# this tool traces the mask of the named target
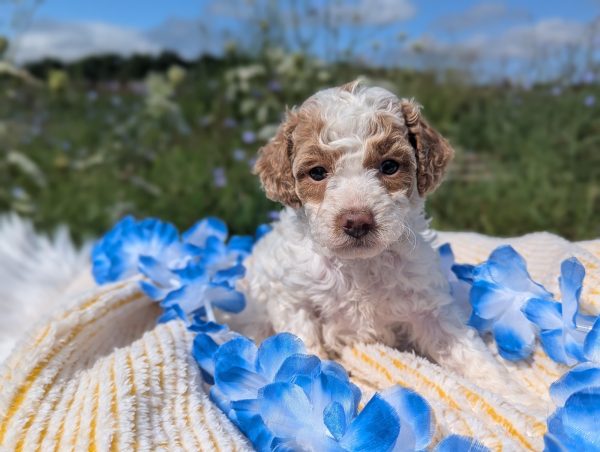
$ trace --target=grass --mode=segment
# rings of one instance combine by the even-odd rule
[[[480,86],[449,76],[442,81],[433,74],[399,70],[371,69],[348,65],[325,65],[300,56],[274,54],[249,62],[226,61],[210,70],[200,65],[153,76],[144,82],[97,84],[65,77],[35,86],[15,80],[0,79],[0,211],[16,211],[33,219],[44,230],[66,222],[78,238],[99,235],[122,215],[157,216],[185,227],[204,215],[224,217],[235,233],[249,233],[280,207],[266,200],[250,170],[253,156],[280,119],[286,105],[295,105],[319,88],[343,83],[362,75],[390,87],[400,95],[418,99],[431,123],[450,139],[458,154],[446,182],[429,200],[428,211],[438,229],[471,230],[494,235],[514,235],[545,229],[572,239],[600,237],[600,91],[597,85],[537,85],[527,89],[510,86]]]

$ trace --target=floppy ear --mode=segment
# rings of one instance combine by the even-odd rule
[[[272,200],[293,207],[300,207],[301,203],[295,191],[295,181],[292,171],[292,161],[294,149],[292,134],[297,124],[297,118],[295,113],[292,111],[287,113],[286,119],[279,127],[275,136],[266,145],[259,149],[258,155],[258,159],[254,168],[254,173],[258,175],[267,197]]]
[[[408,138],[415,151],[417,163],[417,186],[419,194],[423,196],[434,191],[441,182],[447,166],[454,156],[454,152],[447,140],[431,127],[422,117],[420,111],[420,106],[412,100],[402,99],[400,106],[408,131]]]

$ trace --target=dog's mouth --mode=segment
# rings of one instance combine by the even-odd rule
[[[375,233],[370,233],[364,236],[356,238],[345,235],[338,235],[337,239],[329,247],[330,251],[339,256],[345,258],[362,258],[373,257],[381,253],[385,248],[384,244],[380,241]]]

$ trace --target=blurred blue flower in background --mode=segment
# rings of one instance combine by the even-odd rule
[[[247,130],[242,133],[242,139],[243,143],[248,144],[253,144],[256,140],[256,134],[252,131]]]
[[[470,298],[474,313],[478,321],[471,324],[481,332],[491,331],[496,341],[499,353],[503,358],[513,361],[526,358],[532,353],[535,342],[536,332],[536,327],[526,318],[521,309],[529,299],[552,300],[552,294],[531,279],[527,271],[525,261],[511,246],[500,246],[494,250],[487,261],[473,268],[473,284],[470,294]]]
[[[230,117],[228,117],[223,120],[223,126],[227,128],[233,128],[237,126],[237,122],[234,118]]]
[[[233,157],[235,161],[244,161],[246,158],[246,152],[242,149],[235,149],[233,152]]]
[[[282,90],[282,86],[280,82],[277,80],[273,79],[269,81],[268,85],[268,89],[272,92],[279,92]]]
[[[217,167],[213,169],[213,182],[214,186],[218,188],[222,188],[226,186],[227,184],[227,178],[224,167]]]
[[[596,98],[595,96],[590,94],[591,95],[587,95],[584,99],[584,105],[590,107],[594,106],[596,102]]]

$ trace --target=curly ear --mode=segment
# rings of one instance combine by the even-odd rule
[[[295,191],[295,181],[292,171],[292,161],[294,150],[294,146],[292,134],[297,124],[297,118],[295,112],[287,112],[286,119],[279,127],[275,136],[266,145],[259,149],[258,155],[258,159],[254,168],[254,173],[258,175],[267,197],[272,200],[295,208],[300,207],[301,203]]]
[[[441,182],[445,173],[446,168],[454,156],[454,152],[447,140],[431,127],[422,117],[420,111],[420,106],[412,100],[402,99],[400,106],[408,131],[408,138],[415,151],[417,163],[417,186],[419,194],[423,196],[434,191]]]

